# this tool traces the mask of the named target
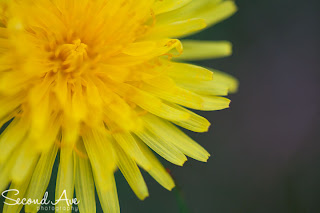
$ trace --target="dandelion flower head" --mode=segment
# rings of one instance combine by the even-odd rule
[[[138,198],[144,199],[150,194],[139,168],[146,171],[166,189],[171,190],[175,185],[173,180],[155,156],[152,150],[173,164],[182,166],[188,157],[205,162],[210,157],[207,151],[181,131],[180,127],[196,132],[206,132],[210,125],[209,121],[189,109],[206,111],[219,110],[229,107],[229,99],[222,97],[237,90],[237,81],[232,77],[221,72],[186,63],[184,61],[193,61],[227,56],[231,54],[231,43],[224,41],[204,41],[186,40],[182,38],[209,27],[230,16],[237,10],[233,1],[225,0],[0,0],[0,126],[8,125],[0,136],[0,191],[9,186],[20,191],[18,196],[41,200],[48,186],[56,157],[59,152],[59,167],[56,186],[56,197],[65,190],[71,199],[75,190],[79,203],[80,212],[96,213],[95,189],[104,212],[115,213],[120,212],[114,174],[119,169]],[[3,212],[19,212],[22,207],[5,205]],[[38,204],[24,206],[26,212],[37,212]],[[62,207],[67,204],[59,203],[57,207]]]

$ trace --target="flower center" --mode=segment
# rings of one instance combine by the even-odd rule
[[[62,69],[66,72],[71,72],[76,71],[76,68],[80,66],[88,57],[87,49],[88,47],[86,44],[82,43],[80,39],[75,39],[72,43],[68,44],[63,44],[59,46],[56,48],[54,58],[60,61],[62,61]]]

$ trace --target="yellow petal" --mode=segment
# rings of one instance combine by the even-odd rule
[[[28,198],[41,200],[43,197],[49,184],[50,178],[51,178],[52,170],[56,157],[58,150],[57,144],[56,146],[55,144],[48,152],[49,153],[43,153],[40,158],[36,166],[32,176],[28,190],[26,194],[27,199]],[[37,212],[40,205],[34,204],[30,204],[32,205],[26,205],[25,207],[25,211],[28,212]]]
[[[143,84],[140,88],[151,94],[164,100],[171,102],[176,103],[183,106],[194,109],[202,109],[203,107],[203,102],[202,98],[198,95],[194,93],[184,89],[175,86],[172,88],[168,88],[160,86],[158,87],[152,84]]]
[[[156,50],[156,42],[148,41],[141,41],[143,42],[139,42],[133,43],[126,47],[122,52],[125,54],[133,56],[140,56],[152,53],[155,48]]]
[[[24,141],[17,151],[17,157],[15,161],[15,163],[11,171],[11,174],[12,180],[15,184],[19,185],[23,183],[27,178],[30,172],[34,167],[37,162],[39,157],[38,153],[36,153],[30,150],[30,145],[31,147],[32,143],[29,138],[28,140]]]
[[[94,175],[96,180],[100,186],[100,190],[104,191],[108,191],[112,186],[111,178],[116,168],[116,162],[114,156],[113,150],[110,139],[103,130],[99,131],[100,130],[88,130],[83,136],[83,141],[91,163]]]
[[[150,195],[149,194],[146,184],[138,167],[135,161],[130,158],[117,144],[113,144],[116,149],[116,151],[118,159],[118,166],[123,175],[132,189],[139,199],[143,200]]]
[[[181,121],[171,121],[181,127],[182,127],[195,132],[207,132],[210,126],[210,122],[206,119],[204,117],[200,116],[195,113],[191,112],[191,111],[179,106],[174,104],[170,104],[170,106],[178,110],[180,110],[186,113],[188,113],[189,117],[187,120]]]
[[[175,187],[175,184],[171,176],[162,165],[156,157],[152,152],[143,142],[139,141],[138,140],[138,144],[141,150],[144,154],[150,163],[151,163],[152,167],[148,172],[158,183],[168,190],[172,191],[171,190]]]
[[[63,147],[67,147],[70,150],[72,150],[78,140],[79,140],[80,124],[78,121],[71,119],[65,119],[64,121],[64,125],[62,128],[62,139],[61,144]]]
[[[11,178],[11,171],[14,166],[16,162],[17,156],[19,154],[18,152],[14,152],[9,159],[5,163],[1,164],[0,165],[0,190],[1,192],[7,188],[12,179]]]
[[[27,198],[26,193],[29,186],[30,180],[32,176],[32,172],[30,170],[30,172],[24,181],[18,184],[14,183],[11,184],[10,189],[11,191],[7,195],[8,198],[16,200],[18,199],[22,200],[23,198]],[[7,204],[12,204],[16,203],[8,199],[5,200],[6,204],[5,203],[3,209],[3,213],[19,213],[21,210],[23,206],[24,205],[7,205]]]
[[[29,137],[33,140],[35,141],[36,146],[38,145],[40,146],[44,144],[42,144],[43,136],[47,133],[50,117],[50,115],[52,111],[50,103],[50,95],[49,90],[51,86],[52,82],[52,79],[47,75],[42,83],[32,88],[29,94],[28,93],[28,98],[30,105],[31,113],[31,120]],[[36,147],[39,148],[38,151],[40,147]],[[49,146],[50,147],[51,143]]]
[[[135,139],[131,134],[127,133],[114,133],[113,136],[114,137],[116,141],[126,153],[128,155],[132,158],[138,163],[146,170],[148,170],[151,168],[151,164],[150,163],[146,158],[140,149]]]
[[[200,18],[194,18],[192,19],[184,20],[171,23],[162,25],[157,25],[149,31],[144,39],[149,38],[167,38],[167,37],[171,38],[175,38],[185,36],[193,33],[203,29],[207,26],[205,20]]]
[[[102,186],[100,185],[99,181],[95,181],[98,182],[97,186],[97,190],[100,201],[103,211],[103,212],[108,213],[120,213],[120,210],[118,197],[116,185],[115,180],[113,174],[111,174],[110,181],[111,179],[111,184],[110,189],[106,191],[101,189]],[[95,179],[96,179],[96,175],[95,174]]]
[[[70,154],[63,146],[60,152],[60,164],[58,172],[56,184],[55,199],[57,201],[61,199],[66,199],[70,200],[73,199],[74,191],[74,161],[72,157],[71,160],[65,160],[70,158]],[[59,212],[59,209],[67,209],[63,212],[69,213],[68,212],[70,213],[72,209],[67,203],[65,200],[61,200],[63,201],[57,203],[57,205],[55,205],[56,211],[57,212]],[[67,168],[68,169],[63,169],[63,168]]]
[[[211,96],[202,96],[203,101],[204,100],[203,104],[203,108],[202,109],[206,111],[220,110],[224,109],[229,108],[230,102],[232,102],[228,99],[223,97]]]
[[[2,27],[0,27],[0,37],[3,38],[8,38],[8,32],[6,28]]]
[[[33,138],[33,143],[34,147],[37,152],[47,152],[57,140],[58,133],[59,133],[62,121],[62,120],[59,114],[58,116],[57,113],[53,113],[50,117],[47,123],[45,124],[47,128],[46,129],[46,130],[40,138]]]
[[[227,0],[217,4],[213,1],[208,4],[203,5],[203,7],[199,10],[195,10],[195,12],[194,16],[197,17],[205,19],[208,26],[211,26],[229,17],[234,14],[237,10],[237,7],[234,1],[230,0]]]
[[[112,121],[123,129],[129,131],[133,130],[134,129],[139,128],[139,119],[135,118],[132,109],[126,101],[117,94],[116,94],[107,87],[105,86],[103,82],[99,81],[97,81],[97,82],[102,89],[101,88],[103,103],[104,101],[103,113],[106,118]]]
[[[14,111],[21,105],[25,98],[23,93],[20,93],[14,96],[9,97],[11,98],[4,97],[1,97],[0,100],[0,119],[4,117]]]
[[[172,144],[188,156],[200,161],[206,162],[210,154],[203,148],[179,129],[175,126],[169,122],[151,115],[146,115],[145,117],[144,115],[144,120],[147,124],[147,128],[160,138],[167,141],[168,143]]]
[[[196,1],[192,1],[188,4],[176,10],[166,13],[162,14],[157,17],[157,25],[169,25],[173,22],[189,19],[195,19],[193,18],[203,19],[207,25],[207,26],[211,26],[227,18],[236,12],[237,8],[233,1],[213,0],[200,0]]]
[[[159,99],[130,85],[123,84],[121,85],[117,85],[117,92],[122,96],[128,99],[136,104],[145,110],[160,117],[171,120],[184,120],[188,119],[189,115],[181,110],[177,110],[167,104],[164,103]]]
[[[182,166],[187,160],[186,156],[179,150],[174,146],[162,138],[158,137],[148,130],[142,130],[144,131],[134,133],[138,136],[138,137],[152,149],[161,156],[172,163],[177,165]]]
[[[142,81],[152,86],[159,88],[165,88],[163,89],[169,90],[176,87],[176,85],[175,83],[172,79],[165,75],[161,74],[157,75],[147,79],[145,79]],[[139,89],[140,88],[144,86],[139,85]]]
[[[157,15],[163,13],[170,12],[170,11],[178,9],[192,1],[193,0],[156,0],[153,6],[153,10],[156,16]]]
[[[213,79],[211,80],[186,79],[182,79],[174,77],[174,81],[181,87],[200,94],[205,95],[219,95],[223,96],[228,95],[229,92],[232,93],[236,92],[238,88],[238,80],[231,76],[222,72],[216,70],[212,70],[213,72]]]
[[[76,121],[80,121],[85,119],[88,113],[88,107],[87,107],[85,98],[83,94],[82,88],[82,84],[81,86],[79,82],[77,85],[76,83],[76,88],[73,95],[71,99],[71,109],[68,113],[70,114],[72,119]]]
[[[89,159],[80,156],[75,153],[74,152],[75,168],[75,184],[76,196],[79,201],[80,201],[79,206],[80,212],[85,213],[89,213],[96,212],[95,190],[94,182],[93,177],[91,165]],[[83,143],[79,143],[78,150],[85,154],[85,149]]]
[[[151,82],[157,82],[151,80],[150,83],[140,85],[140,88],[158,97],[167,101],[181,105],[190,108],[200,110],[219,110],[224,109],[229,107],[230,100],[225,98],[220,97],[206,96],[200,95],[190,91],[178,87],[174,85],[174,86],[168,88],[165,84],[161,85],[156,84]]]
[[[226,73],[216,70],[212,70],[214,73],[214,79],[213,77],[214,82],[222,84],[227,86],[230,93],[236,93],[238,90],[239,85],[239,81],[234,77]]]
[[[175,79],[186,80],[190,80],[192,81],[197,80],[201,80],[208,81],[213,79],[213,74],[214,73],[209,70],[199,66],[189,64],[179,63],[169,63],[167,67],[165,68],[165,72],[171,77]]]
[[[28,125],[26,121],[18,118],[15,118],[0,136],[0,148],[1,146],[0,153],[0,163],[3,163],[10,155],[14,150],[21,142],[22,140],[26,135],[28,129]]]
[[[228,95],[229,90],[228,85],[218,82],[214,80],[210,81],[192,80],[194,81],[190,80],[186,81],[186,80],[175,79],[176,82],[179,87],[184,88],[188,90],[192,91],[199,94],[206,95],[217,95],[224,96]]]
[[[149,33],[153,35],[148,34],[147,36],[150,36],[153,41],[151,46],[146,49],[149,49],[145,53],[138,49],[143,45],[147,45],[151,43],[147,42],[143,42],[135,43],[134,45],[130,46],[123,50],[125,54],[121,54],[117,56],[111,58],[107,58],[104,62],[111,65],[127,66],[131,66],[140,64],[147,61],[159,56],[164,55],[171,50],[177,50],[179,56],[182,52],[182,45],[178,39],[170,39],[171,36],[165,35],[165,33],[161,35],[153,31]],[[175,24],[181,26],[179,27],[184,27],[183,31],[190,30],[190,29],[186,27],[184,23],[177,23]],[[190,24],[195,24],[199,23],[199,21],[190,21]],[[161,31],[167,30],[167,27],[162,29],[158,29]],[[144,40],[148,40],[145,37]],[[168,31],[171,33],[173,31]],[[152,34],[158,35],[156,36]]]
[[[61,72],[58,72],[57,75],[56,84],[54,89],[55,95],[56,93],[57,98],[60,103],[63,109],[64,108],[65,108],[67,103],[69,94],[68,87],[67,79],[67,75],[65,75]]]
[[[19,113],[19,109],[17,107],[16,109],[12,111],[4,116],[0,118],[0,126],[2,127],[6,124],[8,123],[9,124],[12,119],[16,117]]]
[[[4,38],[0,38],[0,49],[4,49],[2,50],[7,51],[13,46],[9,43],[9,40]],[[5,35],[3,31],[1,32],[0,30],[0,35],[3,34],[1,35]]]
[[[9,166],[5,165],[0,165],[0,171],[1,169],[0,178],[0,190],[1,192],[6,189],[10,182],[10,177],[9,173],[11,169]],[[7,163],[8,165],[8,162]]]
[[[95,112],[95,116],[90,116],[90,119],[87,119],[86,122],[89,125],[93,125],[93,126],[101,122],[102,118],[103,110],[102,112],[103,102],[102,97],[98,87],[97,87],[93,81],[89,80],[87,80],[86,94],[87,92],[86,100],[88,103],[88,108],[93,111]]]
[[[177,60],[204,60],[208,59],[224,57],[229,56],[232,54],[232,45],[230,42],[224,41],[202,41],[184,40],[183,43],[183,48],[184,50],[182,55],[177,58]]]
[[[208,111],[219,110],[224,109],[229,107],[230,101],[229,99],[221,97],[213,96],[208,96],[200,95],[190,91],[177,87],[177,86],[173,88],[169,89],[160,87],[156,87],[149,84],[143,84],[142,86],[141,84],[141,89],[145,90],[149,93],[164,100],[184,106],[190,108],[200,110]]]
[[[15,71],[11,71],[9,72],[2,72],[0,78],[0,92],[4,94],[13,96],[15,94],[19,93],[24,87],[29,86],[28,84],[28,80],[29,80],[25,75],[21,75],[21,72]],[[9,60],[1,56],[0,61],[5,60]],[[12,68],[9,64],[9,69],[13,69]],[[2,62],[1,65],[3,64]]]

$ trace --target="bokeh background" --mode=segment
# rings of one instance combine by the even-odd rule
[[[203,134],[188,133],[213,154],[208,163],[204,164],[190,159],[183,168],[164,162],[179,186],[172,192],[166,191],[146,174],[144,175],[148,184],[151,196],[142,202],[136,198],[121,174],[116,173],[120,203],[123,213],[272,213],[320,213],[320,142],[319,138],[320,124],[320,101],[319,96],[320,88],[319,79],[320,67],[319,34],[320,22],[319,1],[315,0],[250,0],[236,0],[240,11],[231,18],[203,32],[192,37],[204,40],[230,40],[234,45],[234,53],[232,57],[208,61],[196,62],[198,64],[223,70],[237,77],[240,81],[240,89],[238,93],[231,96],[232,104],[230,109],[217,112],[200,113],[208,118],[213,124],[210,132]],[[52,179],[49,190],[52,200],[55,185]],[[100,207],[97,212],[103,212]]]

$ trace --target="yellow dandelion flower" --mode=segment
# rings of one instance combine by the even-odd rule
[[[231,55],[231,44],[224,41],[215,42],[207,41],[179,40],[181,38],[211,26],[233,14],[236,10],[235,2],[226,0],[43,0],[0,0],[0,126],[9,123],[0,138],[0,191],[4,189],[11,183],[11,188],[19,190],[19,197],[23,197],[41,200],[47,188],[51,175],[54,162],[59,151],[60,160],[56,188],[57,199],[65,191],[68,198],[73,198],[74,188],[79,202],[80,213],[96,213],[95,187],[104,212],[115,213],[120,212],[114,174],[117,169],[121,171],[137,197],[143,200],[148,196],[148,190],[139,168],[143,168],[166,189],[171,190],[175,185],[173,180],[154,155],[151,149],[167,160],[177,165],[183,165],[188,156],[200,161],[207,161],[209,155],[207,151],[182,132],[179,127],[198,132],[206,132],[211,124],[204,118],[187,109],[206,110],[220,110],[228,107],[230,102],[227,98],[221,97],[237,90],[237,81],[229,75],[182,62],[182,61],[215,58]],[[22,205],[5,205],[3,212],[20,212]],[[25,205],[25,212],[37,212],[38,204]],[[55,208],[64,207],[68,204],[60,202]]]

